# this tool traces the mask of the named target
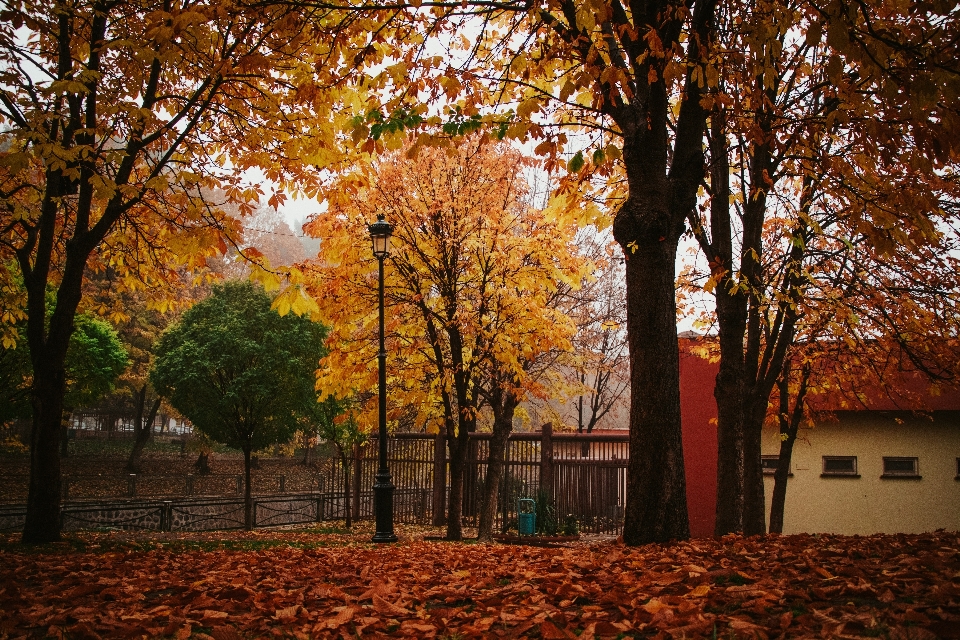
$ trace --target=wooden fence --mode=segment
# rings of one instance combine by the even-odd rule
[[[551,505],[555,518],[561,522],[570,517],[575,518],[582,532],[618,533],[622,526],[628,455],[628,435],[555,433],[548,428],[541,432],[511,434],[505,454],[505,468],[499,494],[496,526],[503,529],[516,522],[517,497],[539,498],[540,506]],[[445,436],[401,433],[391,436],[388,442],[388,466],[397,490],[394,508],[396,522],[441,524],[445,522],[448,485],[448,456]],[[374,437],[363,446],[354,448],[350,462],[353,519],[373,519],[372,487],[377,467],[377,441]],[[491,433],[472,433],[469,439],[463,510],[465,524],[474,526],[479,515],[481,488],[485,478]],[[330,484],[324,483],[320,490],[330,491],[343,486],[343,469],[338,460],[331,468]]]

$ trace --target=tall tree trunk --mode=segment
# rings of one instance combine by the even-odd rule
[[[65,384],[65,373],[62,367],[34,368],[34,382],[32,391],[33,419],[30,438],[30,474],[25,524],[22,535],[22,543],[29,544],[55,542],[60,540],[60,513],[61,505],[60,482],[61,471],[60,458],[60,442]]]
[[[777,382],[780,396],[779,409],[780,448],[777,468],[774,477],[774,484],[770,515],[769,533],[783,533],[785,499],[793,449],[804,412],[804,402],[810,375],[810,365],[804,365],[801,375],[800,384],[792,413],[789,404],[789,377],[790,365],[789,360],[784,364],[782,377]]]
[[[468,432],[461,423],[457,429],[456,436],[448,439],[450,459],[450,469],[451,481],[448,505],[446,540],[457,541],[463,540],[462,513],[466,459],[469,441]]]
[[[743,476],[744,488],[743,533],[747,536],[766,534],[765,503],[765,492],[763,476],[761,443],[762,439],[762,431],[769,395],[769,390],[765,393],[755,393],[754,402],[745,412],[743,448],[744,472]]]
[[[510,392],[494,394],[492,405],[494,405],[494,420],[487,464],[487,471],[482,490],[481,508],[478,526],[478,541],[489,543],[492,539],[493,527],[497,511],[499,491],[503,474],[506,448],[512,429],[515,410],[518,403],[518,397]]]
[[[135,440],[126,467],[127,472],[133,474],[139,474],[141,470],[141,458],[142,452],[152,433],[152,428],[162,400],[157,397],[144,418],[147,385],[145,383],[138,393],[134,427],[135,433]]]
[[[244,458],[244,474],[245,478],[244,483],[244,515],[245,529],[250,532],[254,527],[253,503],[252,496],[252,479],[251,456],[251,451],[250,447],[243,448]]]
[[[339,452],[344,479],[343,480],[343,490],[345,513],[345,527],[348,529],[352,528],[351,492],[350,477],[350,468],[349,459],[344,448],[341,444],[334,442]]]
[[[718,280],[715,289],[716,309],[719,331],[720,363],[714,389],[718,410],[717,433],[718,445],[715,535],[720,536],[742,530],[744,494],[743,477],[744,462],[743,453],[744,345],[747,299],[738,284],[733,262],[733,232],[730,212],[729,149],[726,113],[722,107],[717,107],[712,115],[710,128],[711,174],[712,196],[710,206],[710,223],[712,243],[708,243],[706,234],[697,237],[710,258],[711,275]]]
[[[309,466],[310,462],[310,454],[312,449],[313,441],[313,436],[304,435],[305,446],[304,457],[302,462],[303,466]]]
[[[616,216],[614,232],[626,258],[627,331],[630,356],[631,401],[629,454],[624,532],[625,544],[635,545],[689,538],[689,531],[680,418],[679,376],[679,350],[676,327],[675,271],[676,250],[683,224],[668,226],[669,216],[642,207],[631,195]]]

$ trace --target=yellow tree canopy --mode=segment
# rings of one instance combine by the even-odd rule
[[[576,287],[592,267],[574,244],[576,227],[526,203],[528,187],[523,174],[525,162],[521,154],[508,145],[471,137],[456,148],[406,148],[336,179],[325,192],[329,210],[313,218],[305,228],[322,242],[318,259],[307,267],[323,321],[333,328],[328,339],[329,355],[322,361],[317,384],[323,395],[363,397],[376,388],[378,340],[377,262],[372,253],[367,227],[380,213],[395,227],[385,268],[388,368],[392,420],[404,411],[414,412],[412,424],[432,430],[463,418],[476,419],[478,387],[491,367],[508,372],[514,388],[543,395],[546,391],[543,381],[527,375],[529,363],[546,353],[569,350],[574,324],[551,300],[559,286]],[[360,413],[361,425],[375,425],[376,408],[373,402]]]

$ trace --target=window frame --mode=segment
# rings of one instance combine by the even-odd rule
[[[836,477],[857,478],[861,477],[859,473],[857,456],[825,455],[822,458],[822,470],[821,477]],[[852,471],[827,470],[827,462],[834,460],[848,460],[852,461]]]
[[[779,461],[779,454],[773,454],[769,455],[761,455],[761,461],[762,475],[767,476],[773,476],[776,472],[776,467]],[[772,461],[776,463],[773,467],[766,467],[763,463],[768,461]],[[788,477],[793,477],[792,468],[788,470]],[[792,467],[792,459],[791,461],[791,467]]]
[[[883,469],[881,478],[890,479],[920,479],[921,477],[919,470],[919,460],[917,456],[882,456]],[[886,466],[888,461],[910,461],[913,465],[912,471],[908,472],[898,471],[889,471]]]

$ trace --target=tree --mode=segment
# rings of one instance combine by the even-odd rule
[[[268,204],[279,204],[286,188],[311,192],[317,187],[314,168],[337,160],[336,139],[348,117],[334,105],[352,101],[366,89],[348,80],[358,65],[378,62],[375,51],[365,54],[370,35],[396,12],[386,7],[354,12],[282,2],[197,2],[184,5],[165,0],[143,2],[83,0],[67,5],[37,2],[5,3],[0,28],[0,253],[3,269],[14,259],[27,292],[27,342],[33,369],[32,388],[31,474],[23,541],[51,542],[59,539],[60,465],[57,445],[63,402],[66,354],[88,267],[114,267],[123,285],[155,294],[154,303],[164,308],[174,301],[164,283],[180,266],[194,267],[242,239],[241,230],[208,195],[216,192],[248,214],[261,194],[261,187],[245,182],[244,170],[257,165],[276,186]],[[55,288],[53,311],[48,313],[47,289]]]
[[[262,289],[248,282],[228,282],[214,287],[212,296],[186,311],[181,320],[162,335],[157,346],[151,380],[157,390],[200,431],[217,441],[240,450],[244,453],[245,492],[245,523],[249,530],[253,525],[251,478],[251,452],[277,443],[286,442],[298,428],[301,419],[315,417],[318,412],[313,373],[324,354],[325,327],[306,318],[293,315],[281,316],[271,309],[271,299]]]
[[[317,386],[326,394],[345,398],[376,387],[375,338],[377,311],[377,275],[366,226],[380,212],[395,226],[385,279],[390,420],[396,420],[406,407],[413,407],[416,427],[445,432],[450,453],[450,487],[446,537],[460,540],[464,474],[469,433],[477,429],[481,389],[491,368],[498,367],[519,399],[532,388],[522,363],[547,350],[569,348],[570,322],[544,301],[558,283],[577,284],[586,265],[576,257],[573,226],[525,204],[524,158],[515,150],[474,135],[449,148],[408,147],[336,179],[325,192],[329,210],[313,217],[304,229],[323,240],[317,262],[309,267],[322,316],[333,328],[328,343],[331,350],[321,369]],[[361,406],[358,417],[363,430],[371,431],[376,420],[375,402]]]
[[[83,312],[75,317],[75,329],[71,337],[65,360],[65,385],[64,410],[61,420],[65,422],[75,408],[88,406],[98,401],[113,390],[115,382],[128,366],[127,353],[115,330],[106,322]],[[0,349],[0,388],[2,388],[3,408],[0,412],[0,422],[21,418],[29,418],[32,410],[28,395],[31,378],[29,355],[22,344],[18,347]]]
[[[755,2],[748,17],[729,16],[719,29],[725,63],[710,103],[709,144],[710,156],[709,205],[692,210],[687,220],[708,264],[704,287],[715,296],[721,362],[716,385],[719,448],[716,534],[738,531],[753,534],[765,532],[760,436],[770,397],[800,335],[810,339],[817,319],[806,317],[822,283],[831,280],[846,245],[863,244],[878,248],[880,266],[895,253],[913,253],[942,244],[935,227],[945,219],[944,194],[957,195],[950,141],[942,139],[939,119],[953,120],[956,100],[945,65],[944,51],[955,45],[929,16],[907,15],[891,5],[864,6],[848,14],[826,11],[799,2]],[[904,113],[903,105],[919,97],[910,87],[925,86],[936,81],[945,91],[943,103],[931,108],[938,113]],[[932,141],[930,148],[903,142],[910,137]],[[917,65],[900,55],[916,47]],[[888,68],[876,68],[878,50],[886,57]],[[843,303],[813,316],[841,313]],[[930,73],[930,65],[939,66],[946,74]]]
[[[591,170],[625,178],[614,201],[613,234],[625,257],[627,337],[630,356],[630,454],[625,511],[624,541],[631,545],[689,537],[681,437],[679,393],[679,351],[676,328],[675,263],[686,216],[697,205],[697,193],[704,176],[703,135],[708,111],[704,100],[716,82],[718,62],[712,49],[717,2],[710,0],[683,2],[670,0],[624,5],[618,1],[586,3],[563,0],[549,3],[477,3],[472,10],[481,26],[478,38],[470,40],[457,34],[464,20],[461,7],[442,6],[433,13],[449,19],[431,30],[448,35],[456,62],[446,67],[431,59],[386,108],[389,119],[379,110],[357,123],[356,135],[376,147],[374,138],[427,95],[437,100],[458,99],[446,122],[436,122],[448,136],[488,125],[495,134],[523,141],[539,140],[535,150],[549,172],[566,165],[571,175],[566,195],[572,198]],[[564,124],[583,130],[588,141],[564,163],[569,140]],[[404,58],[404,83],[412,71],[419,49]],[[612,166],[621,160],[622,174]]]

